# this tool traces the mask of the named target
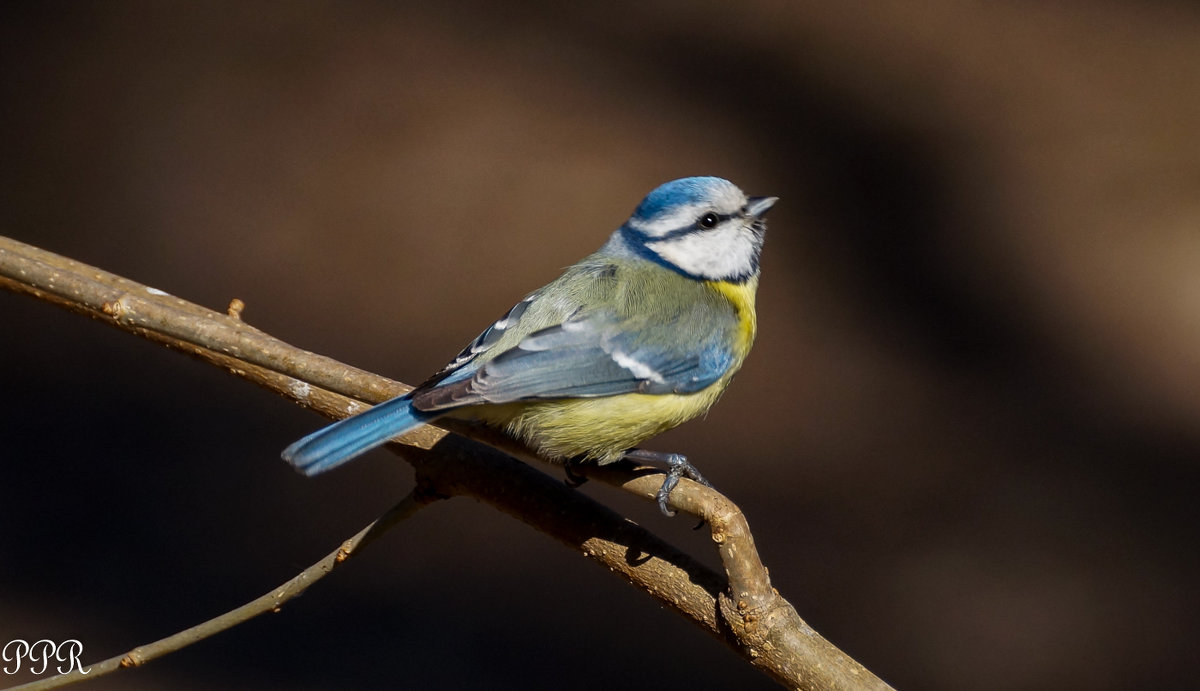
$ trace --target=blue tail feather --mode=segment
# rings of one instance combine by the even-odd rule
[[[374,448],[382,445],[392,437],[405,433],[433,419],[437,416],[413,410],[409,396],[402,396],[375,406],[364,412],[342,420],[316,431],[292,444],[282,452],[282,458],[306,476],[316,475],[336,467]]]

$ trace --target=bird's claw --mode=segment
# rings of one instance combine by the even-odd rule
[[[587,482],[589,478],[581,474],[577,473],[574,469],[574,462],[569,460],[564,463],[564,469],[565,477],[564,481],[566,485],[572,488],[578,488]]]
[[[708,487],[712,486],[687,459],[685,455],[636,449],[627,453],[627,458],[640,461],[650,461],[664,463],[667,467],[667,472],[663,482],[656,495],[656,500],[661,512],[668,517],[672,517],[677,513],[669,507],[669,500],[670,494],[675,488],[682,476]]]
[[[668,517],[673,517],[677,513],[668,507],[668,502],[670,493],[678,483],[679,476],[673,474],[673,471],[669,471],[656,495],[656,500],[661,512]]]

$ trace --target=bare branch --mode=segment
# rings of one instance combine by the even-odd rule
[[[85,672],[78,668],[67,673],[13,687],[7,691],[42,691],[91,680],[122,670],[139,666],[240,624],[266,612],[278,612],[286,602],[299,595],[397,524],[415,514],[417,510],[436,499],[414,491],[401,501],[332,552],[285,583],[254,600],[226,613],[185,630],[89,666]]]
[[[744,517],[734,504],[715,491],[685,480],[671,494],[671,507],[703,518],[710,526],[727,574],[718,574],[608,508],[510,457],[533,458],[531,451],[485,428],[445,419],[436,424],[454,434],[426,425],[388,446],[414,465],[420,483],[439,496],[467,495],[482,500],[582,552],[722,641],[759,669],[786,686],[798,689],[888,689],[887,685],[812,630],[771,586]],[[226,314],[214,312],[140,284],[0,236],[0,287],[47,300],[200,358],[335,419],[359,411],[362,401],[376,403],[407,391],[410,387],[289,345],[240,322],[241,300],[234,300]],[[584,474],[651,500],[662,482],[661,472],[627,463],[582,467]],[[465,436],[496,448],[471,442]]]

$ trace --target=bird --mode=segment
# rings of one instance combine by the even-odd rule
[[[587,462],[606,464],[624,458],[662,463],[668,470],[655,498],[661,511],[670,517],[669,496],[682,477],[709,484],[684,455],[636,448],[645,440],[707,412],[723,393],[749,353],[757,332],[755,301],[768,212],[779,198],[771,196],[747,197],[736,185],[720,177],[686,177],[662,184],[649,193],[600,249],[566,269],[561,276],[525,297],[481,333],[448,364],[410,392],[311,433],[287,447],[281,456],[304,476],[326,472],[402,434],[443,417],[480,421],[523,443],[544,459],[566,464],[569,478],[573,464]]]

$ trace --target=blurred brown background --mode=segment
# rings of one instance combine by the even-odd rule
[[[753,194],[778,194],[764,260],[758,349],[710,417],[657,439],[651,447],[685,452],[747,512],[776,585],[817,629],[899,689],[1179,689],[1192,680],[1200,617],[1196,542],[1200,427],[1200,12],[1188,2],[937,2],[923,3],[618,3],[592,8],[555,3],[44,3],[0,9],[0,231],[215,308],[243,298],[248,322],[304,347],[413,383],[433,371],[515,300],[600,244],[654,185],[682,175],[721,174]],[[93,661],[183,628],[261,594],[319,557],[408,491],[412,474],[384,451],[320,480],[304,480],[278,460],[278,450],[323,420],[211,368],[27,298],[0,293],[4,482],[0,484],[0,639],[79,638]],[[284,610],[94,689],[774,688],[735,656],[575,554],[480,506],[462,500],[428,510]],[[713,553],[706,536],[603,488],[584,488],[697,554]]]

